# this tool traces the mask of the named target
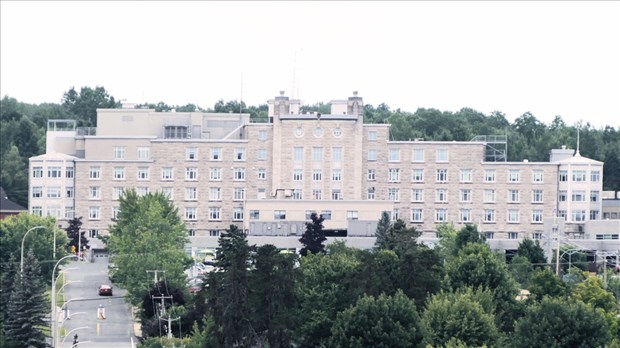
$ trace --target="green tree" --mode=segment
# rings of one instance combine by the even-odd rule
[[[98,86],[93,89],[89,87],[82,87],[79,93],[72,86],[68,91],[64,93],[62,100],[62,105],[69,111],[76,116],[77,119],[82,120],[84,126],[96,126],[97,120],[97,108],[116,108],[120,107],[120,103],[116,101],[114,97],[110,96],[104,87]]]
[[[616,145],[615,149],[611,148],[606,151],[604,160],[605,164],[603,168],[603,181],[604,189],[614,191],[620,191],[620,158],[618,154],[620,146],[619,142],[616,137]]]
[[[323,230],[323,224],[324,218],[321,214],[319,217],[315,211],[311,215],[311,222],[306,222],[306,230],[302,236],[299,240],[303,246],[300,250],[300,254],[305,257],[309,252],[313,254],[321,253],[325,253],[325,248],[324,243],[327,239]]]
[[[9,150],[0,157],[0,184],[5,190],[8,198],[24,207],[28,207],[28,170],[17,146],[12,145]]]
[[[416,231],[417,230],[413,227],[408,228],[406,224],[402,219],[398,219],[391,225],[387,235],[387,239],[384,243],[384,248],[396,251],[397,254],[401,255],[405,253],[405,251],[416,245],[416,241],[420,234]]]
[[[376,298],[372,296],[365,296],[359,299],[355,305],[339,313],[331,329],[332,334],[330,347],[357,347],[361,348],[368,347],[386,348],[407,347],[420,347],[423,337],[422,325],[414,303],[399,290],[394,296],[380,295]]]
[[[376,238],[375,246],[380,249],[387,249],[388,247],[387,242],[388,244],[388,235],[390,230],[391,224],[389,212],[385,211],[381,213],[381,217],[377,225],[375,234]]]
[[[74,246],[76,251],[80,248],[85,249],[89,249],[88,239],[85,235],[86,231],[81,231],[82,221],[82,217],[75,217],[68,221],[68,225],[65,229],[69,240],[67,246],[70,251]]]
[[[531,276],[532,276],[533,268],[532,264],[527,257],[517,255],[512,258],[510,265],[508,267],[513,278],[520,284],[521,288],[526,289],[529,287]]]
[[[535,268],[541,268],[546,266],[547,262],[544,251],[540,245],[539,240],[534,241],[528,238],[526,238],[520,242],[517,251],[518,256],[526,257]]]
[[[576,285],[575,289],[573,291],[574,298],[578,299],[585,303],[590,305],[595,308],[600,308],[607,312],[611,311],[618,308],[613,293],[604,289],[601,279],[597,277],[588,277],[586,280]]]
[[[570,291],[569,287],[561,279],[548,269],[544,268],[535,270],[531,278],[529,290],[533,297],[539,300],[545,297],[564,297],[568,295]]]
[[[175,316],[170,314],[173,309],[183,308],[186,304],[184,293],[182,288],[169,286],[166,280],[160,280],[152,285],[144,295],[141,308],[142,308],[140,320],[141,326],[142,337],[156,337],[166,335],[167,322],[159,319],[162,317],[167,319],[169,315],[174,318]],[[178,324],[171,327],[173,336],[180,337],[181,333]],[[182,315],[180,315],[180,320],[184,323],[180,326],[188,327],[194,324],[189,324],[183,320]]]
[[[459,252],[463,247],[469,243],[476,243],[483,244],[486,242],[484,236],[479,233],[476,226],[472,224],[468,224],[464,227],[457,233],[454,244],[455,248],[454,250],[455,254]]]
[[[496,326],[493,311],[493,294],[488,290],[473,291],[470,287],[465,287],[456,292],[442,292],[434,295],[430,298],[422,315],[422,320],[426,333],[425,338],[426,344],[435,347],[445,347],[451,339],[456,339],[469,347],[494,346],[500,338],[500,334]]]
[[[349,287],[353,290],[351,297],[358,298],[365,294],[376,297],[383,293],[389,296],[395,294],[399,281],[401,261],[394,251],[390,250],[359,250],[357,254],[353,256],[359,260],[359,265],[354,273],[351,274],[351,279],[345,280],[353,284]],[[336,243],[330,245],[330,252],[332,246]]]
[[[116,223],[110,225],[110,235],[108,246],[110,253],[115,254],[115,261],[118,267],[115,273],[115,281],[119,282],[128,292],[129,298],[132,303],[137,305],[141,302],[151,280],[148,270],[160,270],[165,272],[165,278],[172,287],[182,287],[185,283],[184,271],[191,262],[190,258],[185,254],[184,247],[188,240],[186,228],[179,217],[177,209],[162,192],[150,193],[139,197],[133,189],[126,190],[120,198],[120,210]]]
[[[580,301],[556,298],[545,298],[538,304],[534,304],[528,308],[525,316],[517,321],[512,342],[513,347],[559,347],[571,348],[576,347],[603,347],[610,341],[609,331],[603,315]]]
[[[45,294],[45,284],[41,278],[41,272],[39,264],[31,249],[26,256],[24,262],[24,270],[15,274],[14,279],[15,284],[9,298],[7,306],[7,312],[3,314],[6,319],[3,328],[5,338],[9,345],[14,344],[27,347],[47,347],[45,340],[45,336],[41,330],[46,324],[44,320],[49,309],[48,303]]]
[[[422,244],[413,244],[407,250],[403,250],[399,256],[400,261],[397,275],[397,286],[408,296],[414,300],[418,308],[422,308],[426,301],[427,297],[437,292],[441,289],[441,283],[444,272],[443,263],[437,251],[433,250]]]

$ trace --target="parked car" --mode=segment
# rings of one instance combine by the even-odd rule
[[[113,294],[113,290],[112,286],[106,284],[102,284],[99,288],[98,293],[100,296],[112,296]]]

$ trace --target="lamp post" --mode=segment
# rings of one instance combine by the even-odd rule
[[[52,347],[56,347],[56,323],[57,319],[56,314],[56,295],[55,288],[56,286],[55,271],[60,262],[68,258],[74,257],[72,255],[67,255],[58,260],[55,264],[53,268],[52,274],[51,299],[51,308],[52,328],[51,336],[52,338]]]
[[[46,226],[35,226],[27,231],[24,235],[22,239],[21,246],[21,250],[20,267],[20,271],[23,275],[23,268],[24,248],[24,244],[26,236],[32,231],[37,229],[46,228]],[[55,234],[54,236],[54,259],[55,257]]]

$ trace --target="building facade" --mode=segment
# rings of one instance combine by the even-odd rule
[[[269,243],[288,248],[299,247],[298,241],[312,212],[323,214],[330,239],[343,238],[352,246],[371,247],[374,243],[374,231],[382,212],[386,211],[422,232],[422,239],[432,244],[435,240],[438,223],[453,223],[457,228],[474,223],[497,248],[514,249],[524,237],[552,241],[548,222],[562,220],[564,238],[585,240],[594,239],[583,227],[588,221],[602,220],[602,163],[582,157],[572,149],[552,149],[549,162],[490,162],[485,160],[487,142],[425,141],[391,141],[389,124],[364,124],[363,101],[355,91],[351,98],[331,101],[331,114],[301,113],[301,102],[281,94],[268,102],[269,123],[251,123],[249,114],[179,113],[130,108],[98,110],[97,129],[79,129],[70,121],[49,121],[46,154],[30,158],[30,212],[51,215],[62,221],[75,216],[83,216],[83,227],[91,237],[105,234],[119,208],[119,198],[124,189],[133,188],[140,194],[162,191],[173,201],[187,225],[193,247],[216,247],[219,234],[233,223],[246,230],[250,243]],[[612,234],[617,241],[620,230],[620,224]],[[602,242],[593,248],[609,248]]]

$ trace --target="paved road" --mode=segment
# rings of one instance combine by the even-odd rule
[[[79,335],[79,343],[78,347],[109,348],[135,347],[134,327],[130,307],[123,298],[125,291],[114,286],[112,297],[98,296],[98,287],[102,284],[111,284],[107,272],[108,258],[104,256],[94,257],[94,262],[71,262],[63,267],[66,281],[63,291],[68,302],[68,319],[64,320],[66,312],[60,310],[58,327],[60,332],[57,347],[72,347],[74,333]],[[105,310],[105,319],[99,318],[98,313],[100,306]]]

